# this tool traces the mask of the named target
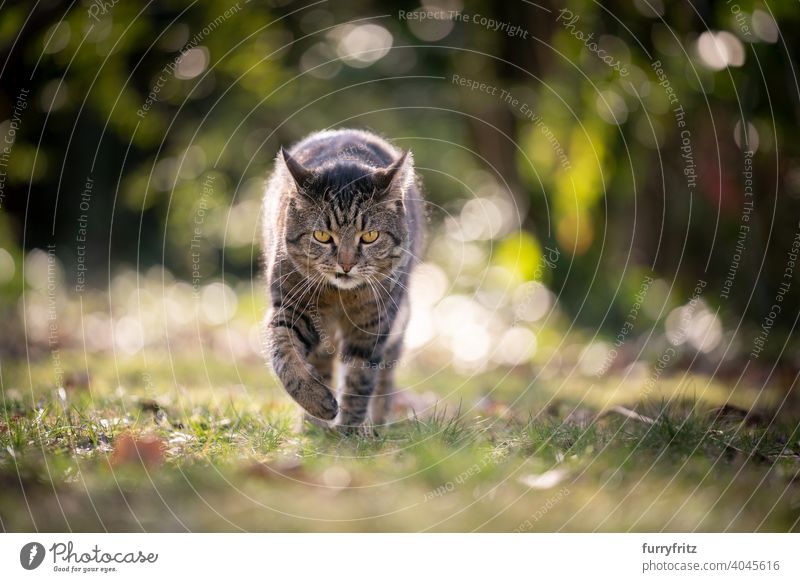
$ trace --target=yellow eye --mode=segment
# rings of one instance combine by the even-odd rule
[[[331,233],[324,231],[317,230],[313,232],[314,238],[318,241],[323,243],[327,243],[331,241]]]
[[[368,244],[374,242],[379,237],[379,232],[375,230],[370,231],[366,232],[361,235],[361,241]]]

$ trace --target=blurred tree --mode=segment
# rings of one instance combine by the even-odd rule
[[[624,319],[643,273],[653,271],[676,285],[676,295],[685,301],[698,278],[710,281],[706,301],[721,305],[733,324],[741,317],[758,326],[775,298],[800,217],[800,145],[792,134],[798,125],[798,86],[794,68],[797,39],[778,30],[792,30],[800,14],[790,3],[706,1],[686,3],[573,0],[566,6],[554,2],[447,0],[424,3],[370,0],[357,3],[203,0],[190,4],[169,0],[147,3],[85,1],[4,4],[0,21],[0,116],[4,135],[15,135],[5,159],[0,215],[0,244],[19,262],[22,250],[54,244],[72,279],[77,277],[79,224],[86,223],[88,279],[98,286],[108,282],[108,266],[164,264],[181,277],[252,276],[257,268],[257,214],[262,182],[277,149],[316,129],[346,125],[372,128],[413,149],[437,218],[456,212],[487,183],[518,207],[529,261],[548,244],[566,253],[550,280],[562,303],[583,323],[615,329]],[[756,150],[752,160],[754,202],[745,244],[737,251],[743,217],[746,148]],[[785,314],[797,313],[800,297],[794,288],[785,298]],[[497,90],[470,89],[453,81],[453,74]],[[404,16],[415,10],[451,13],[422,20]],[[738,268],[729,286],[732,259],[739,255]],[[682,156],[686,134],[688,130],[691,157]],[[775,325],[792,326],[789,315]]]

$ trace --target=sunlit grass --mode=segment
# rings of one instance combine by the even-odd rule
[[[212,379],[176,386],[169,367],[138,368],[133,361],[115,363],[97,358],[90,363],[91,381],[75,381],[64,391],[47,388],[47,360],[31,365],[31,377],[43,379],[30,384],[26,365],[5,366],[0,415],[0,517],[5,530],[281,530],[294,531],[545,530],[797,530],[800,509],[798,424],[788,413],[774,419],[762,409],[746,418],[740,408],[715,409],[710,400],[687,400],[685,390],[640,402],[620,399],[612,406],[600,407],[573,385],[556,395],[545,390],[488,408],[480,403],[481,387],[492,379],[475,377],[456,393],[427,409],[405,410],[393,424],[368,435],[342,436],[314,426],[299,432],[298,413],[260,364],[240,366],[237,375],[260,379],[262,385],[227,381],[231,371],[210,359],[204,363]],[[510,377],[495,392],[525,391],[520,378]],[[453,377],[444,372],[434,380],[442,392]]]

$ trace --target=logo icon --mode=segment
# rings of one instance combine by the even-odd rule
[[[23,568],[27,570],[33,570],[40,566],[45,557],[45,549],[43,545],[37,542],[30,542],[23,546],[20,552],[20,562]]]

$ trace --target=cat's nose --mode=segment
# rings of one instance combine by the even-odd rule
[[[340,262],[339,265],[344,272],[346,274],[350,272],[353,266],[353,263],[345,262]]]

